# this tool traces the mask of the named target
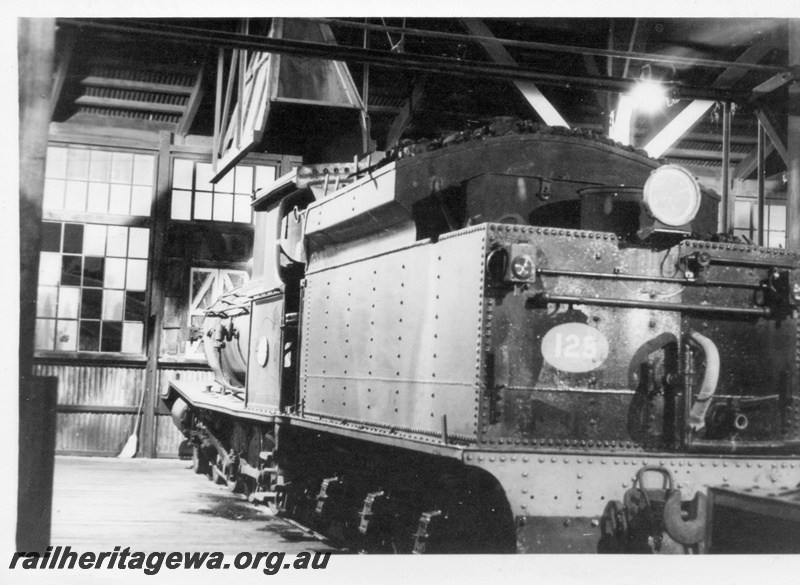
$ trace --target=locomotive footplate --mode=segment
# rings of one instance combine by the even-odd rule
[[[650,544],[653,552],[705,552],[706,543],[687,539],[685,535],[707,534],[712,517],[711,510],[702,515],[703,498],[713,493],[724,494],[727,490],[784,493],[795,493],[800,485],[800,461],[795,458],[748,458],[652,455],[611,453],[578,454],[560,452],[518,453],[474,452],[465,454],[464,462],[490,472],[504,488],[515,519],[519,552],[538,553],[571,552],[575,553],[620,552],[618,544],[630,536],[632,517],[634,527],[644,520],[651,524],[653,535],[645,534],[644,545]],[[675,515],[666,523],[675,535],[689,545],[662,546],[661,531],[667,514]],[[655,478],[642,482],[644,469],[659,470],[649,475]],[[766,531],[768,523],[760,522],[759,526]],[[749,530],[743,523],[737,530]],[[661,477],[668,478],[662,485]],[[794,531],[800,524],[793,523]]]
[[[277,413],[265,412],[247,408],[242,398],[226,390],[218,384],[213,382],[203,382],[176,380],[169,380],[170,390],[175,392],[185,401],[194,408],[210,410],[220,412],[237,417],[265,422],[274,422],[274,417]]]

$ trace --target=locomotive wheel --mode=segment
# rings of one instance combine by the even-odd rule
[[[223,485],[227,484],[227,479],[225,473],[221,455],[217,455],[216,464],[212,466],[212,478],[215,483],[219,485]]]
[[[208,476],[210,472],[210,463],[207,457],[202,452],[201,448],[197,445],[193,445],[192,454],[192,469],[195,474],[204,475]]]

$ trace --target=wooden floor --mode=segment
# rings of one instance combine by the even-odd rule
[[[309,534],[273,515],[267,507],[253,505],[192,471],[188,461],[161,459],[126,459],[70,457],[56,457],[54,489],[51,544],[92,551],[112,550],[114,546],[130,547],[132,551],[150,552],[163,551],[219,551],[229,555],[244,552],[283,552],[294,554],[305,551],[333,550]]]

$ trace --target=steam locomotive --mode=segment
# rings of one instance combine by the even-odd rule
[[[330,164],[302,165],[253,198],[256,232],[252,282],[218,299],[203,325],[206,355],[216,377],[213,385],[173,381],[162,398],[193,449],[193,469],[359,550],[379,552],[705,552],[712,545],[711,499],[733,493],[792,499],[800,482],[800,394],[797,308],[800,292],[797,252],[746,245],[717,234],[719,195],[700,186],[691,173],[595,134],[503,119],[440,140],[403,143],[392,153]],[[715,543],[754,528],[758,514],[717,532]],[[799,524],[788,523],[774,542],[785,542]],[[782,519],[760,523],[775,528]]]

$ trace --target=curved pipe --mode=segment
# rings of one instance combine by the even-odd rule
[[[720,361],[718,349],[712,340],[695,331],[690,331],[689,336],[694,341],[701,347],[705,354],[706,358],[706,365],[705,372],[701,388],[689,415],[689,423],[693,431],[699,431],[705,427],[705,418],[710,402],[711,397],[715,394],[719,376],[720,368]]]

